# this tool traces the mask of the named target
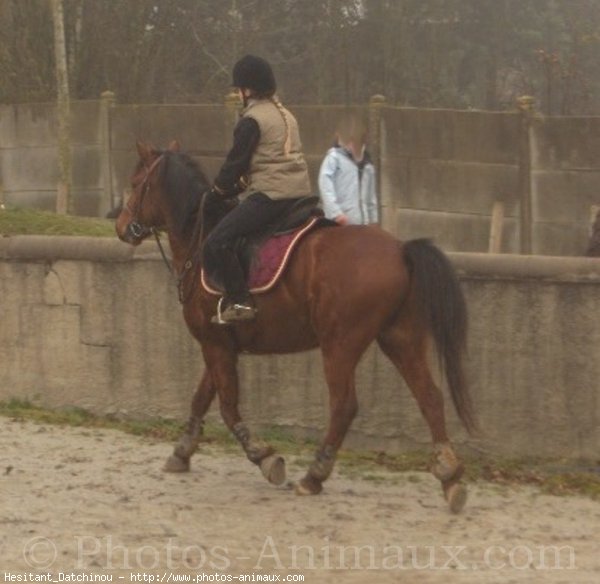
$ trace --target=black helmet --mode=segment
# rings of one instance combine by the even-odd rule
[[[274,75],[270,64],[262,58],[251,55],[246,55],[235,63],[233,68],[232,83],[234,87],[250,89],[261,95],[268,96],[273,95],[276,90],[276,84]]]

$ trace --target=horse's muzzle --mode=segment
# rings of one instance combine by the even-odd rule
[[[151,230],[140,223],[136,221],[131,222],[125,225],[126,226],[120,225],[117,221],[116,231],[119,238],[124,242],[133,245],[138,245],[147,237],[151,234]]]
[[[136,240],[140,240],[140,241],[146,237],[151,234],[151,230],[140,223],[136,221],[129,223],[127,229],[127,233],[132,238]]]

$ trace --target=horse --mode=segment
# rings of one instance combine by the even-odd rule
[[[336,455],[358,410],[354,371],[365,350],[375,341],[401,374],[412,393],[429,428],[433,444],[431,473],[439,480],[451,512],[459,512],[465,504],[467,491],[461,479],[465,467],[455,452],[446,432],[443,394],[434,381],[428,362],[428,352],[433,341],[457,415],[469,433],[477,427],[462,364],[466,347],[467,321],[466,303],[456,274],[446,255],[427,238],[403,242],[377,226],[337,226],[312,230],[300,241],[277,285],[254,298],[257,311],[256,319],[225,326],[210,322],[216,312],[218,298],[208,293],[200,283],[199,272],[202,266],[202,242],[230,207],[221,197],[210,193],[210,184],[197,163],[174,142],[162,151],[138,141],[137,148],[139,158],[131,178],[131,194],[116,220],[116,233],[122,241],[135,246],[154,233],[166,231],[172,255],[172,268],[177,278],[184,319],[192,336],[199,342],[206,367],[192,400],[190,418],[164,469],[169,472],[186,472],[202,437],[204,416],[217,393],[222,419],[242,447],[248,459],[260,468],[266,480],[276,485],[286,483],[285,462],[269,444],[256,437],[242,420],[238,407],[239,386],[236,366],[240,352],[258,355],[290,353],[320,348],[329,396],[329,418],[327,430],[304,477],[294,485],[297,495],[317,495],[333,469]]]

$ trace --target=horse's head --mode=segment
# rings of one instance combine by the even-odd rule
[[[116,231],[119,238],[129,244],[138,245],[156,230],[165,226],[165,216],[159,195],[159,168],[166,154],[138,141],[137,147],[139,159],[131,179],[131,193],[116,220]],[[172,142],[168,151],[178,151],[179,147],[176,142]]]

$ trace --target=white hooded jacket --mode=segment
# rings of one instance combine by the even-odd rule
[[[367,157],[362,164],[357,164],[348,151],[341,147],[333,147],[327,153],[321,165],[318,182],[323,208],[327,218],[334,219],[342,214],[346,215],[350,224],[369,224],[378,222],[378,206],[375,181],[375,170],[373,165]]]

